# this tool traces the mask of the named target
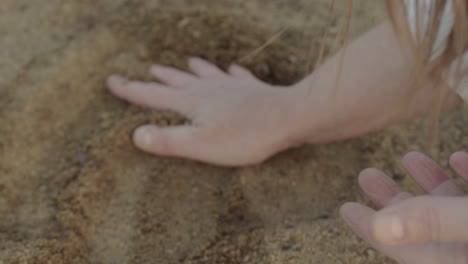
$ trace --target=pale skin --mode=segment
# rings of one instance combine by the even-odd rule
[[[207,61],[196,58],[189,59],[190,73],[161,65],[154,65],[150,71],[160,82],[146,82],[130,81],[118,76],[113,76],[108,79],[109,90],[116,96],[135,104],[156,109],[169,109],[185,115],[193,122],[189,125],[173,127],[142,126],[134,132],[134,143],[143,151],[157,155],[186,158],[224,166],[239,166],[260,163],[277,153],[289,148],[309,143],[321,143],[346,139],[381,129],[389,125],[423,115],[431,109],[433,95],[437,90],[430,85],[421,89],[412,89],[413,80],[411,56],[399,43],[390,23],[383,23],[352,42],[346,50],[341,75],[338,75],[340,60],[339,53],[330,59],[302,81],[290,87],[277,87],[260,81],[246,69],[236,65],[231,66],[226,73]],[[445,101],[445,108],[455,107],[462,100],[454,93],[449,93]],[[360,230],[355,230],[359,235],[363,234]]]
[[[468,264],[468,195],[439,167],[432,160],[420,153],[408,153],[403,160],[403,165],[413,178],[428,195],[416,196],[404,191],[390,178],[376,169],[366,169],[359,175],[359,184],[368,197],[374,202],[378,211],[357,203],[347,203],[341,209],[341,213],[346,222],[355,233],[379,251],[400,263],[417,264],[421,263],[428,264],[448,263],[453,264]],[[450,163],[453,170],[468,184],[468,154],[464,152],[457,152],[451,156]]]

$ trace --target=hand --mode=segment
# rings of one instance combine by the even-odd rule
[[[400,263],[416,264],[447,263],[453,264],[460,263],[468,263],[468,198],[461,188],[451,179],[430,159],[419,153],[409,153],[403,160],[403,165],[422,188],[430,194],[426,196],[414,196],[399,189],[396,183],[379,171],[373,169],[369,169],[362,172],[359,178],[360,185],[369,198],[381,209],[377,212],[360,204],[350,203],[343,206],[341,210],[342,216],[354,232],[384,254]],[[468,182],[468,153],[458,152],[451,156],[450,164],[460,177]]]
[[[108,79],[108,87],[113,94],[132,103],[147,107],[173,110],[184,115],[192,121],[191,125],[172,127],[142,126],[134,132],[134,142],[141,150],[157,155],[181,157],[227,166],[259,163],[276,153],[297,143],[294,137],[297,101],[294,89],[286,89],[272,86],[258,80],[248,70],[236,65],[231,66],[227,74],[206,61],[196,58],[189,59],[189,65],[194,74],[159,65],[152,66],[151,72],[162,83],[128,81],[120,76],[113,76]]]

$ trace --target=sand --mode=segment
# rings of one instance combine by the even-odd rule
[[[292,84],[306,74],[308,62],[317,59],[323,27],[329,22],[327,1],[243,0],[162,0],[134,1],[117,0],[49,1],[1,0],[0,5],[0,184],[0,263],[269,263],[388,263],[384,258],[353,235],[338,217],[337,210],[344,201],[364,200],[356,183],[356,175],[363,168],[372,166],[383,169],[404,185],[412,187],[412,183],[398,167],[398,159],[408,150],[421,149],[423,127],[416,121],[357,139],[338,143],[304,147],[282,153],[261,165],[235,169],[221,168],[190,161],[149,156],[135,149],[130,140],[131,131],[138,125],[148,122],[164,125],[183,123],[183,118],[174,113],[153,111],[132,106],[114,98],[105,90],[104,81],[109,74],[120,73],[132,78],[150,79],[146,69],[153,62],[185,68],[187,56],[201,56],[224,67],[235,61],[246,66],[262,79],[274,84]],[[455,150],[468,149],[468,109],[460,108],[444,115],[436,158],[446,168],[448,155]],[[354,36],[380,21],[384,15],[381,4],[371,0],[357,0],[354,9]],[[288,28],[285,34],[255,57],[239,61],[283,28]],[[333,42],[346,8],[342,1],[330,31],[329,43]]]

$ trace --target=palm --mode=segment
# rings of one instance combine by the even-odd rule
[[[414,196],[401,190],[396,183],[380,171],[374,169],[370,169],[363,171],[359,178],[359,182],[362,188],[367,195],[376,205],[380,209],[393,206],[404,203],[406,207],[413,205],[419,206],[422,199],[445,196],[449,197],[462,196],[466,195],[461,188],[442,171],[433,161],[419,153],[411,153],[404,158],[403,163],[405,167],[420,186],[426,191],[430,197],[426,196]],[[377,212],[372,209],[362,205],[354,203],[349,203],[342,208],[342,212],[343,216],[355,233],[361,237],[378,250],[391,258],[396,260],[400,263],[416,264],[421,263],[429,264],[434,263],[467,263],[468,259],[468,245],[464,243],[444,243],[438,242],[418,244],[398,245],[393,246],[380,244],[374,240],[370,230],[371,222],[373,215]],[[452,166],[460,175],[466,181],[468,181],[468,171],[466,167],[468,163],[468,156],[459,154],[453,156],[451,162]]]

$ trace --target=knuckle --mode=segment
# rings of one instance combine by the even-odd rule
[[[425,232],[425,233],[430,236],[431,241],[439,241],[442,227],[442,224],[441,217],[437,209],[429,203],[430,204],[426,206],[421,210],[421,214],[420,218],[422,223],[422,227],[421,232]]]
[[[428,197],[418,197],[413,199],[408,203],[405,204],[398,210],[401,217],[401,223],[409,240],[426,240],[439,241],[442,229],[442,217],[437,209],[433,204],[432,198],[427,196]]]

